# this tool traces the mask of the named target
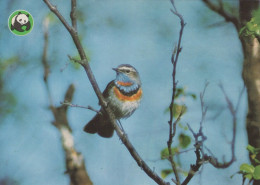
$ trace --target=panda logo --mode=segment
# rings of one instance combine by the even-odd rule
[[[14,29],[20,32],[24,32],[26,29],[26,31],[30,30],[31,26],[30,22],[29,21],[29,14],[27,14],[27,15],[20,12],[19,11],[18,15],[15,15],[12,19],[11,30],[15,30]],[[26,26],[25,30],[22,29],[23,26]]]
[[[22,10],[18,10],[14,12],[13,12],[9,18],[9,27],[10,31],[17,35],[24,35],[28,34],[31,30],[33,25],[33,21],[32,17],[29,12]]]

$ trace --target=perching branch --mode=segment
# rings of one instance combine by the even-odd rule
[[[225,11],[223,5],[222,0],[217,1],[219,2],[218,5],[212,3],[211,0],[202,0],[208,8],[215,12],[221,16],[228,22],[234,23],[233,24],[238,31],[240,27],[240,24],[238,18],[232,15]]]
[[[83,156],[78,152],[76,150],[74,146],[74,140],[71,132],[72,132],[67,119],[67,107],[65,106],[55,107],[52,102],[52,99],[48,83],[49,71],[49,66],[47,58],[48,42],[48,18],[44,22],[44,47],[42,59],[42,62],[44,70],[44,81],[49,99],[50,108],[56,121],[53,121],[53,125],[58,129],[61,135],[62,145],[66,155],[66,173],[68,173],[70,177],[70,185],[93,185],[88,175],[86,170]],[[66,92],[65,96],[65,100],[70,101],[72,100],[75,88],[74,89],[74,85],[70,85]]]
[[[79,63],[84,68],[90,82],[99,100],[100,104],[107,114],[109,120],[112,124],[117,134],[130,153],[137,163],[140,168],[144,170],[146,174],[154,180],[157,184],[163,185],[167,185],[170,184],[166,182],[161,178],[152,170],[149,167],[143,160],[139,155],[127,137],[127,135],[122,131],[120,127],[117,123],[116,121],[113,113],[109,107],[104,99],[93,74],[88,62],[85,52],[80,42],[76,27],[77,23],[76,16],[71,16],[72,26],[70,26],[63,16],[60,13],[56,7],[56,6],[52,5],[50,1],[48,0],[43,0],[52,12],[57,16],[64,26],[67,29],[71,36],[77,49],[81,59]],[[75,12],[76,6],[76,0],[72,0],[72,8],[71,12]]]
[[[174,8],[170,11],[180,19],[180,23],[181,27],[180,29],[178,42],[177,47],[176,45],[172,54],[171,60],[173,67],[172,77],[173,83],[173,88],[172,93],[171,102],[169,106],[170,114],[170,120],[168,121],[169,125],[169,138],[167,142],[168,149],[169,155],[169,160],[171,164],[175,177],[175,181],[174,182],[178,185],[180,184],[179,174],[178,173],[175,161],[174,162],[172,151],[172,145],[173,139],[175,135],[176,131],[176,126],[178,122],[179,122],[183,112],[182,110],[178,117],[174,122],[173,119],[174,119],[173,112],[174,105],[175,99],[177,82],[176,79],[176,71],[178,59],[180,53],[182,48],[181,47],[181,42],[184,28],[185,24],[184,20],[182,16],[177,10],[174,3],[174,0],[171,0],[171,3],[173,7]]]

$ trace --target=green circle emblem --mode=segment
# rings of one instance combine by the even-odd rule
[[[16,35],[21,36],[27,35],[27,34],[31,32],[32,29],[34,24],[32,15],[27,11],[23,10],[15,10],[9,17],[8,22],[8,26],[11,32]]]

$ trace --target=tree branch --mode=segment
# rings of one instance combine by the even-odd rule
[[[213,154],[207,147],[203,145],[204,141],[207,139],[203,132],[203,122],[204,122],[207,110],[205,107],[203,98],[204,98],[205,91],[208,84],[206,84],[206,85],[203,92],[200,96],[201,104],[202,115],[201,119],[200,126],[198,133],[195,133],[188,123],[188,127],[192,134],[195,139],[195,143],[194,145],[196,149],[195,151],[196,155],[196,163],[195,165],[191,165],[190,168],[188,175],[183,182],[182,185],[185,185],[189,183],[189,182],[195,174],[205,162],[208,162],[216,168],[226,168],[228,167],[236,160],[235,155],[235,148],[236,130],[236,126],[237,122],[236,117],[238,106],[241,100],[242,94],[243,93],[245,88],[243,88],[243,89],[239,95],[239,99],[237,104],[236,109],[234,107],[232,103],[226,93],[222,85],[220,83],[220,87],[223,93],[233,120],[232,136],[231,147],[231,151],[232,155],[230,160],[227,162],[219,162],[218,160]],[[210,156],[204,153],[203,148],[207,148],[206,149],[210,154]]]
[[[223,4],[221,0],[217,1],[219,2],[219,5],[216,5],[211,2],[211,0],[202,0],[208,8],[215,12],[221,16],[228,22],[234,23],[233,24],[237,30],[238,32],[240,28],[239,18],[238,20],[238,18],[234,16],[229,14],[229,13],[224,10]]]
[[[53,121],[53,125],[58,129],[61,135],[62,145],[66,155],[66,173],[68,173],[70,177],[71,185],[91,185],[93,184],[89,177],[85,167],[85,164],[84,159],[81,153],[77,152],[74,145],[74,140],[72,135],[72,131],[69,125],[69,123],[67,119],[67,110],[66,106],[61,105],[63,106],[56,107],[52,105],[50,107],[55,119],[55,121]],[[67,90],[66,95],[70,95],[72,99],[74,92],[74,86],[72,85],[71,84]],[[65,95],[64,99],[68,99]]]
[[[218,162],[218,160],[213,156],[211,156],[211,158],[209,162],[215,167],[218,168],[226,168],[228,167],[236,160],[235,155],[235,149],[236,131],[237,120],[236,116],[238,108],[238,106],[235,109],[231,101],[227,95],[221,83],[219,86],[223,93],[227,103],[227,105],[232,117],[233,126],[232,131],[231,151],[232,155],[230,161],[228,162],[222,162],[224,163]],[[242,94],[244,90],[244,87],[239,96],[238,104],[237,105],[239,105],[240,100],[242,96]]]
[[[204,96],[206,91],[207,85],[208,87],[208,82],[206,82],[203,92],[201,93],[200,94],[201,112],[202,112],[201,116],[200,127],[198,133],[195,133],[188,123],[188,127],[192,134],[195,139],[195,143],[194,145],[196,149],[195,151],[196,157],[196,161],[195,165],[191,165],[189,170],[188,175],[182,183],[182,185],[184,185],[188,184],[193,177],[199,170],[201,166],[202,166],[204,162],[209,160],[209,158],[203,151],[203,144],[206,139],[207,139],[203,132],[203,122],[204,122],[207,111],[207,107],[205,107],[204,100]]]
[[[47,38],[49,38],[48,34],[49,20],[47,17],[46,19],[44,19],[43,23],[44,27],[43,25],[44,33],[44,43],[42,59],[42,63],[44,71],[44,76],[43,78],[46,85],[46,87],[48,95],[49,102],[52,106],[53,102],[50,94],[50,92],[48,84],[48,79],[50,71],[50,67],[48,63],[47,55],[49,39]]]
[[[71,27],[57,9],[56,7],[51,4],[49,0],[43,0],[49,8],[60,20],[65,27],[69,32],[79,53],[81,60],[80,64],[82,65],[86,72],[90,82],[97,96],[102,107],[108,115],[109,120],[112,124],[117,134],[130,153],[137,163],[140,168],[144,170],[146,174],[154,180],[157,184],[163,185],[167,185],[170,184],[166,182],[161,178],[152,170],[149,167],[142,159],[137,152],[127,137],[127,135],[123,132],[119,126],[116,121],[113,113],[109,107],[104,99],[95,79],[95,78],[90,67],[84,50],[80,42],[77,31],[76,30],[72,25]],[[76,19],[71,21],[76,25]],[[73,16],[72,19],[74,19]]]
[[[68,101],[67,102],[67,98],[64,102],[60,102],[60,104],[67,106],[81,108],[88,109],[93,111],[99,114],[101,114],[103,113],[99,111],[90,106],[84,107],[86,106],[82,106],[75,104],[73,104]]]
[[[168,149],[169,155],[169,160],[171,164],[175,177],[175,183],[178,185],[180,184],[180,180],[175,161],[174,162],[172,151],[172,145],[173,139],[175,135],[176,131],[176,126],[178,122],[179,122],[183,112],[183,109],[181,112],[178,117],[175,121],[173,121],[174,117],[173,114],[173,110],[175,99],[177,82],[176,79],[176,71],[178,59],[182,48],[181,47],[181,42],[184,28],[185,24],[184,20],[182,16],[177,10],[174,3],[174,0],[172,0],[170,1],[173,7],[174,8],[170,11],[180,19],[180,23],[181,27],[180,29],[178,42],[177,47],[176,45],[172,54],[171,61],[171,62],[173,66],[172,78],[173,82],[173,88],[172,93],[171,102],[169,106],[170,114],[170,120],[168,121],[169,127],[169,138],[167,142]]]
[[[74,140],[71,132],[72,132],[67,119],[67,107],[65,106],[55,107],[52,102],[52,99],[48,83],[49,71],[49,65],[47,60],[48,40],[48,18],[44,22],[44,47],[42,59],[42,62],[44,70],[44,81],[47,91],[48,96],[50,101],[50,108],[56,121],[53,121],[53,125],[58,129],[61,135],[62,145],[64,151],[66,155],[66,173],[69,173],[71,185],[93,185],[88,175],[86,170],[83,156],[78,152],[76,150],[74,146]],[[65,95],[65,100],[71,101],[75,90],[74,85],[71,84],[68,88]]]
[[[200,153],[201,153],[200,149],[201,150],[199,145],[197,145],[196,148],[195,152],[196,156],[196,161],[195,165],[190,165],[190,169],[187,176],[184,181],[183,181],[181,185],[187,185],[196,173],[197,172],[198,172],[200,168],[203,164],[203,162],[210,160],[204,156],[204,159],[202,159]]]

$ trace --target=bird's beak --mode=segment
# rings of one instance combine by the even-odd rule
[[[118,72],[118,69],[116,68],[111,68],[115,71]]]

